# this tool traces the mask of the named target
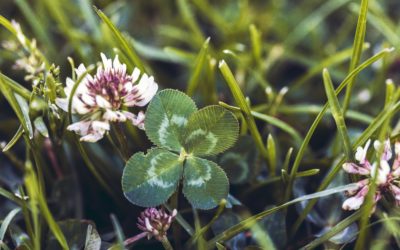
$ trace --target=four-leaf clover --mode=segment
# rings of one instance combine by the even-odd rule
[[[147,109],[145,123],[145,130],[148,137],[158,147],[150,149],[146,154],[140,152],[133,155],[128,161],[124,170],[122,180],[122,188],[127,199],[134,204],[146,207],[153,207],[165,203],[176,190],[182,179],[183,193],[193,207],[201,209],[210,209],[218,205],[220,200],[227,197],[229,188],[228,178],[223,170],[216,163],[200,157],[215,155],[224,151],[232,146],[237,140],[239,128],[237,119],[231,112],[219,106],[214,105],[198,110],[192,99],[182,92],[170,89],[166,89],[158,93],[152,100]]]

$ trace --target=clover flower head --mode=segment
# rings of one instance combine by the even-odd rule
[[[137,225],[139,229],[147,233],[148,240],[149,239],[154,236],[157,240],[162,241],[164,237],[166,237],[167,232],[177,214],[177,210],[175,208],[170,215],[162,209],[152,208],[148,208],[142,212],[138,218],[138,222]]]
[[[342,206],[343,209],[348,210],[356,210],[360,208],[364,201],[369,189],[369,185],[374,181],[377,186],[374,196],[374,206],[371,214],[375,211],[376,203],[381,199],[383,194],[389,193],[394,197],[396,204],[400,206],[400,188],[398,188],[400,176],[400,142],[395,143],[395,157],[391,167],[389,162],[392,158],[393,154],[391,148],[390,139],[383,142],[375,141],[373,145],[376,152],[382,154],[377,158],[380,160],[371,163],[367,158],[368,149],[372,141],[368,140],[364,147],[358,147],[356,151],[355,158],[358,163],[348,162],[344,163],[342,167],[348,173],[367,177],[356,183],[356,187],[351,189],[347,190],[346,194],[351,197],[345,200]]]
[[[127,66],[119,61],[117,54],[113,60],[109,59],[101,52],[102,64],[97,69],[97,73],[93,75],[88,74],[86,67],[82,64],[76,69],[77,79],[83,78],[77,88],[74,95],[71,97],[75,81],[70,78],[66,78],[66,86],[64,90],[67,98],[57,98],[56,103],[61,109],[68,112],[68,100],[72,98],[71,112],[84,116],[83,120],[70,125],[67,129],[73,131],[82,136],[80,140],[83,141],[94,142],[100,140],[110,128],[110,122],[121,122],[130,121],[134,125],[144,130],[144,113],[140,111],[137,115],[126,110],[130,107],[143,107],[151,100],[157,91],[158,86],[153,77],[148,76],[145,72],[140,78],[141,71],[136,67],[131,74],[127,74]]]

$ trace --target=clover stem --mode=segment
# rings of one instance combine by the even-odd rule
[[[173,250],[173,248],[169,241],[167,237],[166,236],[162,238],[161,242],[165,250]]]
[[[124,246],[127,247],[131,245],[137,241],[143,238],[147,235],[147,232],[143,232],[141,233],[136,235],[132,237],[125,240],[124,242]]]

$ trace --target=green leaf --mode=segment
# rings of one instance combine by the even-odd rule
[[[137,205],[147,207],[156,206],[164,203],[173,194],[176,189],[182,173],[182,162],[177,155],[160,148],[154,148],[145,155],[141,152],[133,155],[128,161],[123,172],[122,181],[122,187],[124,194],[129,201]]]
[[[2,151],[5,152],[12,148],[18,141],[20,139],[24,132],[22,125],[20,125],[17,131],[13,137],[7,144],[5,147],[3,147]]]
[[[363,44],[365,39],[367,23],[368,4],[369,0],[362,0],[358,18],[357,26],[353,44],[353,50],[349,69],[349,73],[353,71],[358,65],[361,57]],[[349,106],[351,95],[352,89],[355,82],[357,76],[351,78],[347,86],[343,106],[344,114]]]
[[[342,138],[343,142],[344,150],[348,159],[352,159],[352,153],[350,139],[348,135],[347,129],[342,110],[340,106],[338,98],[336,96],[333,84],[331,80],[331,78],[327,69],[325,68],[323,71],[323,80],[326,93],[328,100],[329,105],[331,109],[332,115],[335,121],[338,130]]]
[[[103,12],[95,7],[94,8],[95,10],[98,15],[111,31],[115,38],[115,43],[121,51],[123,51],[127,56],[130,59],[131,63],[141,70],[142,72],[146,72],[145,67],[143,63],[132,46],[124,36],[112,22]]]
[[[208,53],[208,49],[210,38],[207,38],[202,47],[195,61],[191,76],[188,85],[186,93],[190,96],[193,96],[194,92],[198,86],[200,81],[200,77],[203,69],[205,66],[206,60]]]
[[[216,163],[203,159],[195,157],[189,157],[186,161],[184,170],[183,193],[192,205],[194,207],[200,209],[210,209],[216,207],[222,199],[226,199],[229,191],[229,184],[228,179],[225,173]]]
[[[47,138],[49,137],[49,133],[46,125],[44,121],[42,116],[37,117],[34,121],[34,124],[35,128],[39,131],[42,136]]]
[[[202,109],[192,115],[189,119],[184,135],[185,140],[184,145],[186,151],[198,156],[203,155],[214,155],[222,152],[234,145],[238,137],[239,129],[238,122],[233,113],[222,107],[214,105]]]
[[[266,217],[291,205],[301,202],[311,200],[317,198],[323,197],[337,193],[343,192],[350,189],[355,187],[357,185],[354,183],[336,187],[322,191],[313,193],[311,194],[302,196],[290,201],[276,207],[271,208],[243,220],[226,230],[220,233],[208,242],[208,246],[211,247],[217,242],[221,242],[226,241],[230,239],[236,235],[252,227],[256,223],[262,219]]]
[[[145,122],[146,134],[151,141],[158,146],[163,147],[180,153],[182,147],[182,132],[188,121],[189,116],[197,110],[197,107],[191,98],[182,92],[170,89],[165,89],[167,90],[160,91],[151,101],[147,109]]]
[[[14,208],[16,209],[11,210],[6,217],[2,222],[0,229],[0,241],[3,241],[6,231],[12,220],[20,211],[22,209],[18,208]]]
[[[3,75],[0,75],[0,90],[9,103],[12,108],[16,114],[18,118],[18,119],[23,127],[25,132],[28,134],[30,139],[34,138],[33,137],[33,131],[31,122],[29,118],[29,107],[25,99],[13,91],[10,86],[6,83],[6,79],[4,79]]]

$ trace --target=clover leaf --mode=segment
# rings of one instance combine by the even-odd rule
[[[127,161],[122,178],[122,188],[127,199],[134,204],[147,207],[159,205],[167,201],[170,196],[175,192],[182,178],[183,193],[193,207],[201,209],[210,209],[218,205],[220,200],[227,197],[229,188],[228,178],[223,170],[216,163],[199,157],[214,155],[222,152],[234,145],[238,137],[239,128],[237,119],[231,112],[219,106],[214,105],[198,110],[192,99],[182,92],[170,89],[158,92],[149,105],[146,112],[145,127],[147,136],[158,148],[151,149],[146,155],[141,152],[135,154]]]

